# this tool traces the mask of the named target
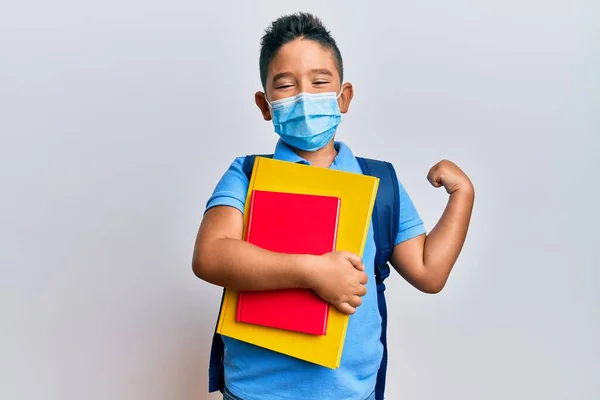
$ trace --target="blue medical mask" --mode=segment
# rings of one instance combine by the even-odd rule
[[[337,128],[341,121],[341,114],[337,100],[341,96],[334,92],[318,93],[313,94],[304,92],[295,96],[271,102],[267,101],[272,111],[272,118],[275,131],[286,144],[304,151],[316,151],[326,146],[333,138]]]

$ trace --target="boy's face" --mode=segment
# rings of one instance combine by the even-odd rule
[[[303,92],[313,93],[330,92],[342,93],[338,100],[341,112],[346,114],[353,95],[352,84],[346,83],[342,86],[333,53],[315,41],[304,39],[297,39],[281,47],[271,62],[266,83],[266,96],[270,102],[293,96]],[[255,95],[255,100],[262,113],[265,120],[271,120],[270,108],[264,97],[264,93],[259,91]]]

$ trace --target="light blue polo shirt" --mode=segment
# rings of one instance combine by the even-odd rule
[[[334,370],[290,357],[227,337],[223,337],[225,347],[224,356],[225,381],[229,392],[245,400],[338,400],[342,399],[359,400],[367,399],[374,391],[377,373],[382,356],[383,349],[380,341],[381,321],[378,309],[374,270],[375,246],[372,227],[370,227],[362,261],[370,278],[367,284],[367,293],[363,298],[363,303],[350,318],[340,367]],[[216,206],[232,206],[243,213],[249,182],[242,170],[244,156],[234,160],[219,182],[207,205],[207,210]],[[396,244],[425,233],[423,222],[403,186],[398,182],[400,192],[399,229]],[[341,142],[334,142],[338,153],[330,169],[361,173],[358,162],[350,149]],[[280,139],[273,154],[275,159],[306,164],[311,164],[298,155]]]

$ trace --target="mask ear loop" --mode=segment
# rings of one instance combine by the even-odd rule
[[[270,118],[273,119],[273,108],[271,102],[270,103],[265,92],[263,92],[263,96],[268,105],[269,109]]]
[[[263,94],[264,98],[268,105],[271,110],[272,108],[272,106],[271,101],[270,103],[267,97],[266,93],[263,92]]]
[[[342,94],[344,89],[343,84],[342,82],[340,93],[336,96],[336,100],[340,98],[338,97],[341,97]]]

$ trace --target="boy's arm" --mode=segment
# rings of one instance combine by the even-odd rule
[[[434,187],[444,187],[450,195],[448,203],[439,221],[428,235],[421,235],[396,245],[390,260],[395,269],[410,283],[418,289],[427,293],[436,293],[442,290],[457,259],[463,246],[467,233],[474,201],[474,188],[468,177],[454,164],[445,160],[437,164],[430,170],[428,178]]]
[[[312,289],[321,297],[345,313],[352,314],[362,302],[361,298],[366,292],[367,277],[360,257],[350,253],[340,252],[330,253],[324,256],[290,255],[267,251],[242,240],[243,224],[243,215],[238,209],[227,206],[216,206],[207,211],[201,224],[196,240],[192,264],[194,273],[200,278],[211,283],[236,290],[266,290],[292,288],[303,288]]]
[[[198,277],[213,284],[238,290],[265,290],[289,288],[306,288],[310,287],[308,268],[310,261],[307,257],[269,252],[242,241],[243,223],[243,217],[239,210],[232,207],[220,206],[208,210],[201,224],[196,240],[193,258],[193,270]]]

